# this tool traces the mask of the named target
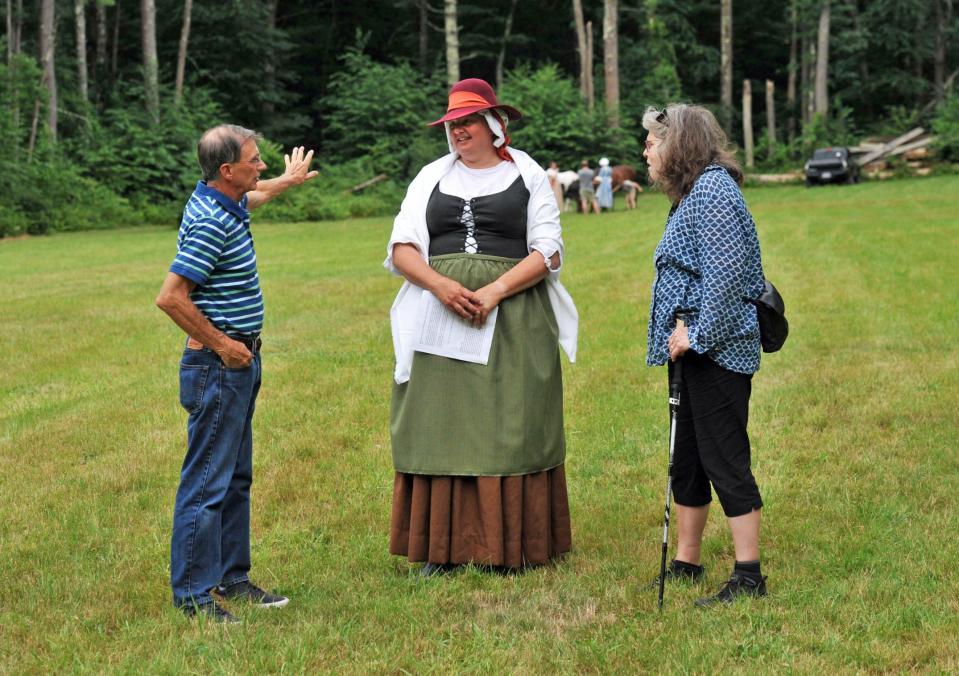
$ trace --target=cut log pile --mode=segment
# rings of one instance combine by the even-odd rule
[[[748,178],[762,184],[790,183],[794,183],[803,181],[804,175],[802,171],[796,171],[787,173],[773,174],[750,174]]]
[[[890,162],[891,158],[902,157],[913,174],[920,176],[928,175],[933,170],[934,151],[931,145],[936,138],[921,127],[917,127],[904,134],[888,141],[862,142],[859,146],[849,147],[850,156],[859,164],[862,175],[872,179],[881,179],[893,177],[895,173]],[[804,175],[803,170],[779,174],[749,174],[749,180],[761,183],[787,183],[803,181]]]
[[[862,173],[871,178],[887,178],[893,175],[889,161],[893,157],[903,156],[907,164],[915,175],[928,175],[932,170],[931,162],[933,155],[930,145],[935,137],[929,134],[921,127],[917,127],[902,135],[887,142],[865,142],[849,149],[851,154],[860,165]]]

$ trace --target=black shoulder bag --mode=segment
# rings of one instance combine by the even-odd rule
[[[781,349],[787,338],[789,330],[788,322],[785,316],[785,306],[782,297],[776,288],[768,279],[764,279],[764,292],[756,299],[749,299],[757,308],[757,316],[759,325],[762,350],[768,353],[776,352]]]

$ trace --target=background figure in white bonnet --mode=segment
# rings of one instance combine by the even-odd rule
[[[604,157],[599,160],[598,185],[596,196],[599,206],[603,210],[612,210],[614,201],[612,184],[613,174],[608,158]]]

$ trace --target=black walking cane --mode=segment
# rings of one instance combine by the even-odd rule
[[[680,392],[682,381],[682,357],[674,362],[673,370],[669,384],[669,399],[670,423],[668,473],[666,486],[663,537],[658,595],[658,609],[662,610],[665,583],[668,541],[671,506],[671,495],[672,473],[674,458],[677,417],[680,404]]]

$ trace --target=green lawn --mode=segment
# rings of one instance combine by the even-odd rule
[[[637,212],[564,217],[568,257],[563,278],[581,313],[579,363],[565,366],[569,485],[575,550],[558,565],[512,578],[492,577],[474,570],[424,582],[386,551],[392,478],[388,428],[392,355],[387,313],[399,282],[380,267],[392,219],[255,226],[266,303],[265,382],[256,418],[253,548],[255,579],[293,598],[285,611],[238,610],[244,624],[229,628],[190,623],[169,607],[168,554],[172,505],[185,439],[185,415],[177,400],[178,330],[152,303],[176,247],[174,227],[69,234],[0,242],[0,672],[230,672],[758,672],[959,671],[959,516],[959,370],[956,363],[959,332],[959,176],[828,188],[778,187],[746,191],[760,231],[765,268],[785,296],[793,333],[782,353],[765,357],[755,380],[751,420],[755,472],[764,496],[763,567],[769,578],[769,598],[708,611],[693,609],[690,601],[723,581],[733,563],[728,531],[717,507],[705,537],[706,586],[669,589],[662,615],[646,583],[658,572],[667,444],[667,396],[664,370],[643,365],[652,257],[668,209],[664,197],[643,194]]]

